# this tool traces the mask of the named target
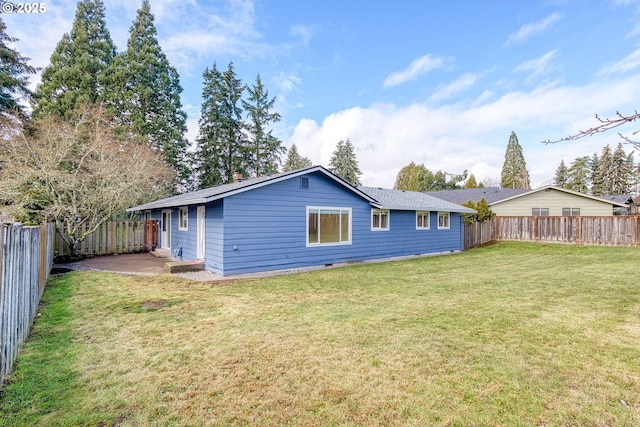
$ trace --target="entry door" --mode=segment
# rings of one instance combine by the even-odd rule
[[[161,247],[167,249],[171,249],[171,210],[162,211],[162,218],[161,239]]]
[[[197,259],[204,260],[205,254],[205,206],[198,206],[197,209]]]

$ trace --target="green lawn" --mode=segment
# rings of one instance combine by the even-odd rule
[[[0,402],[0,425],[189,426],[209,425],[390,426],[578,425],[593,426],[640,426],[640,286],[637,274],[640,249],[523,244],[501,244],[453,255],[346,267],[285,276],[220,283],[195,283],[168,276],[132,276],[77,272],[52,280],[46,291],[40,316]]]

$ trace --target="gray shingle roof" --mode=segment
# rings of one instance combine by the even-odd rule
[[[434,191],[426,192],[426,194],[446,200],[450,202],[460,204],[472,200],[475,204],[483,198],[489,204],[525,193],[526,193],[532,190],[520,189],[516,189],[492,187],[486,187],[484,188],[475,188],[450,190]]]
[[[356,187],[376,200],[381,208],[400,210],[414,210],[437,211],[467,213],[473,213],[476,211],[424,193],[418,192],[400,190],[386,189],[375,187],[368,187],[360,186]]]
[[[337,182],[353,191],[371,202],[370,197],[363,193],[355,187],[333,174],[321,166],[312,166],[312,167],[255,178],[248,179],[228,184],[220,185],[204,189],[178,195],[137,206],[127,209],[128,212],[132,212],[197,204],[202,204],[248,190],[252,188],[256,188],[286,179],[318,171],[323,173]]]
[[[205,203],[275,182],[314,172],[320,172],[367,200],[373,206],[383,208],[401,210],[420,210],[473,213],[474,211],[465,207],[423,193],[397,190],[384,189],[373,187],[355,187],[330,172],[321,166],[315,166],[308,168],[245,180],[239,182],[216,186],[159,200],[127,209],[128,212],[140,211],[174,207]]]

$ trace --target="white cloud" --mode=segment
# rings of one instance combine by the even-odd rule
[[[447,99],[475,85],[475,84],[478,79],[478,75],[471,73],[467,73],[462,75],[452,82],[443,85],[439,85],[434,94],[428,100],[434,102]]]
[[[553,24],[562,18],[561,14],[556,12],[537,22],[523,25],[518,31],[508,36],[507,45],[519,44],[524,42],[536,35],[543,33],[551,28]]]
[[[615,63],[602,68],[600,71],[600,74],[604,74],[625,73],[634,70],[640,66],[640,48],[638,48],[621,60]]]
[[[319,27],[316,25],[306,25],[298,24],[292,26],[290,30],[290,34],[294,36],[299,38],[302,45],[307,47],[309,42],[314,35],[319,31]]]
[[[517,71],[529,72],[529,75],[526,80],[528,84],[543,74],[549,71],[552,67],[551,61],[555,57],[557,50],[552,51],[548,52],[540,57],[521,63],[516,68]]]
[[[460,173],[466,168],[480,179],[498,179],[510,133],[515,131],[523,148],[533,185],[538,186],[550,181],[562,157],[567,163],[579,156],[590,155],[611,141],[617,141],[617,135],[608,134],[570,143],[543,145],[541,141],[560,138],[575,132],[586,123],[592,123],[595,112],[603,115],[625,108],[633,110],[640,95],[640,75],[602,85],[595,83],[577,87],[542,87],[526,92],[510,92],[498,97],[485,96],[486,102],[470,106],[459,104],[434,107],[424,104],[397,106],[390,104],[375,104],[366,108],[358,107],[343,110],[327,116],[320,124],[312,120],[301,120],[286,144],[296,143],[301,152],[316,164],[327,165],[337,142],[348,137],[354,145],[365,185],[392,187],[399,169],[411,162],[422,163],[431,170],[442,170],[451,173]]]
[[[383,85],[386,87],[390,87],[399,85],[408,81],[415,80],[420,76],[428,73],[434,70],[444,68],[450,60],[449,58],[441,57],[436,57],[429,55],[425,55],[413,61],[406,70],[392,73],[385,79]]]

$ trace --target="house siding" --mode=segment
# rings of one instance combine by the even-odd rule
[[[462,223],[460,214],[451,213],[451,227],[447,230],[437,230],[437,211],[430,214],[431,230],[415,230],[415,211],[390,211],[390,231],[371,231],[371,207],[368,202],[350,191],[336,185],[333,181],[321,174],[309,174],[309,189],[300,189],[299,178],[282,181],[269,186],[227,197],[224,204],[223,269],[221,273],[226,275],[318,265],[360,261],[379,258],[462,250]],[[319,246],[307,247],[306,220],[307,206],[343,207],[352,209],[352,243],[329,246]]]
[[[604,201],[602,202],[588,198],[562,192],[557,190],[550,189],[521,196],[515,199],[493,204],[490,206],[492,210],[498,216],[532,216],[532,208],[549,208],[549,216],[562,216],[562,208],[580,208],[580,216],[609,216],[613,215],[613,208],[611,204]]]

